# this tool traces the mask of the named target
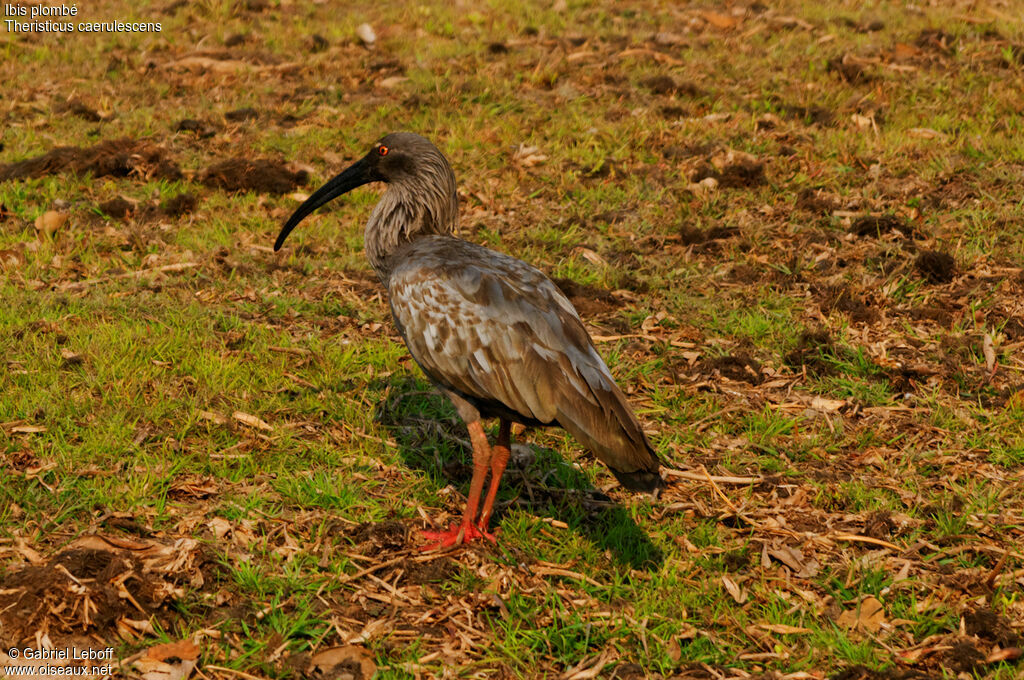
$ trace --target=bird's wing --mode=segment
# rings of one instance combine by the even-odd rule
[[[656,472],[659,463],[638,422],[594,346],[572,304],[544,274],[520,260],[462,241],[443,236],[423,240],[404,253],[393,269],[388,284],[393,315],[413,357],[432,380],[464,396],[484,402],[497,402],[529,419],[547,423],[558,422],[617,473]]]

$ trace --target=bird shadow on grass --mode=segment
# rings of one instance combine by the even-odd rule
[[[507,508],[514,505],[540,517],[550,516],[567,524],[570,530],[579,532],[603,550],[607,550],[618,564],[641,570],[655,571],[664,563],[663,553],[634,521],[625,508],[594,487],[586,476],[553,450],[513,443],[513,454],[499,490],[492,526],[498,526]],[[386,380],[387,394],[374,413],[374,419],[389,429],[398,446],[401,458],[409,467],[423,471],[441,486],[450,483],[467,494],[472,471],[472,456],[466,428],[445,396],[426,383],[417,381],[410,376],[393,376]]]

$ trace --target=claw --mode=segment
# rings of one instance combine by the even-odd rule
[[[422,551],[430,551],[464,544],[483,538],[497,544],[497,539],[495,535],[477,526],[471,524],[453,523],[449,529],[444,531],[422,531],[424,538],[431,542],[421,548]]]

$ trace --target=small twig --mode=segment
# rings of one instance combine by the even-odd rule
[[[840,540],[865,543],[876,545],[900,552],[904,549],[893,543],[872,537],[853,534],[841,533],[843,534],[835,534],[830,537],[836,540]]]
[[[251,680],[263,680],[265,679],[236,669],[207,664],[203,668],[208,671],[218,671],[226,673]]]
[[[736,506],[732,502],[724,493],[720,488],[715,481],[707,471],[705,466],[701,465],[700,469],[703,474],[703,478],[710,483],[714,491],[726,504],[733,513],[738,516],[740,514]]]
[[[678,470],[666,467],[663,471],[666,475],[694,481],[711,481],[718,484],[733,484],[740,485],[757,484],[764,481],[763,477],[714,476],[709,474],[702,465],[703,474],[690,471]]]
[[[166,265],[158,267],[105,276],[62,284],[60,287],[63,290],[73,290],[113,280],[129,278],[140,278],[148,274],[179,271],[199,266],[199,262],[187,262]]]
[[[412,555],[408,553],[362,570],[350,576],[345,577],[336,583],[343,584],[349,583],[370,574],[403,561]]]

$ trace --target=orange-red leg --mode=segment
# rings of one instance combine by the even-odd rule
[[[498,436],[496,444],[491,450],[490,468],[491,472],[491,479],[489,489],[485,499],[477,526],[481,531],[486,533],[493,510],[493,505],[503,473],[510,457],[510,440],[511,422],[501,419]]]
[[[442,548],[469,542],[481,537],[487,538],[493,542],[497,539],[492,535],[474,525],[485,480],[491,463],[492,453],[480,421],[478,420],[467,424],[473,448],[473,472],[467,504],[461,523],[452,525],[448,530],[437,532],[424,532],[425,538],[434,542],[424,546],[424,550]]]

